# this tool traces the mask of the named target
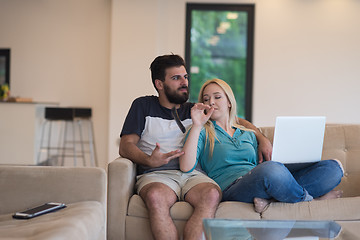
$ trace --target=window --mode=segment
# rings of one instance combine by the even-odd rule
[[[254,5],[214,4],[199,4],[187,3],[186,30],[186,49],[185,58],[190,77],[190,101],[197,102],[198,94],[203,83],[207,80],[217,78],[224,80],[231,86],[237,100],[238,109],[237,110],[239,117],[245,118],[251,122],[253,55],[254,15]]]
[[[0,49],[0,85],[4,85],[5,84],[10,85],[10,49]]]

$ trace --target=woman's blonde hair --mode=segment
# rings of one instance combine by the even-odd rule
[[[233,126],[242,130],[249,131],[254,131],[250,129],[248,129],[238,123],[237,110],[237,106],[235,97],[231,88],[226,82],[220,79],[212,79],[207,81],[206,81],[201,88],[199,94],[198,98],[198,102],[203,103],[204,103],[203,96],[204,91],[207,86],[211,84],[216,84],[220,87],[221,87],[225,94],[230,104],[229,115],[229,126]],[[209,142],[210,149],[209,153],[211,157],[214,149],[215,141],[216,138],[219,141],[216,136],[214,126],[211,120],[209,119],[204,126],[206,134],[206,143]]]

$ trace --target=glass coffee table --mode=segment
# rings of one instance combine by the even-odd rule
[[[344,239],[340,237],[342,229],[341,225],[333,221],[306,221],[284,220],[252,220],[230,219],[205,219],[203,220],[205,235],[207,240],[284,240],[282,239],[290,240],[311,240]]]

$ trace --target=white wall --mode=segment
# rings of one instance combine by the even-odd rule
[[[360,61],[360,13],[360,0],[275,0],[232,0],[227,3],[255,3],[255,41],[253,107],[253,123],[258,126],[273,126],[276,115],[326,115],[328,122],[339,123],[360,123],[360,113],[355,106],[360,100],[358,92],[360,88],[360,70],[358,66]],[[109,145],[109,157],[112,161],[118,154],[118,140],[122,125],[132,100],[138,96],[156,93],[151,83],[149,65],[156,56],[173,52],[185,56],[185,18],[186,2],[193,2],[184,0],[112,0],[112,26],[110,94]],[[194,2],[217,2],[215,1],[195,0]]]
[[[360,22],[360,1],[346,0],[341,1],[335,0],[320,0],[314,1],[292,0],[284,1],[258,1],[256,15],[256,32],[255,55],[254,102],[253,106],[255,123],[259,125],[270,125],[277,115],[326,115],[328,122],[345,123],[360,123],[360,113],[354,109],[360,97],[356,90],[360,88],[360,69],[358,65],[360,58],[360,32],[358,26]]]
[[[111,56],[110,95],[110,107],[109,111],[110,115],[109,128],[109,155],[110,161],[118,157],[119,136],[122,126],[124,120],[132,102],[137,96],[156,94],[152,84],[149,70],[150,64],[157,55],[168,54],[171,52],[183,55],[184,49],[184,44],[185,18],[181,15],[185,13],[185,6],[183,1],[178,1],[134,0],[130,1],[122,0],[112,0],[112,31]],[[171,13],[167,11],[175,11]]]
[[[36,101],[57,102],[64,106],[92,107],[93,111],[93,118],[95,126],[95,136],[97,155],[101,166],[105,166],[107,162],[108,120],[110,47],[110,40],[111,0],[26,0],[0,0],[0,48],[11,48],[11,92],[13,96],[30,97]]]
[[[156,56],[173,52],[185,56],[185,0],[69,0],[58,1],[52,0],[0,0],[0,47],[12,49],[11,82],[12,94],[24,97],[31,97],[36,101],[47,101],[58,102],[64,106],[88,106],[93,108],[94,112],[96,145],[99,158],[103,166],[118,155],[118,139],[124,119],[133,99],[141,95],[156,94],[151,83],[149,65]],[[276,115],[326,115],[329,122],[348,123],[360,123],[360,114],[356,107],[360,99],[357,92],[360,87],[360,68],[356,66],[360,61],[360,29],[360,0],[230,0],[226,3],[255,3],[255,50],[253,104],[253,123],[258,126],[273,125]]]

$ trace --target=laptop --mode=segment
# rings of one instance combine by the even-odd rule
[[[276,120],[273,144],[272,161],[282,162],[290,170],[296,170],[307,166],[321,160],[325,128],[326,117],[322,116],[311,116],[307,117],[303,116],[289,116],[285,117],[277,117]]]

